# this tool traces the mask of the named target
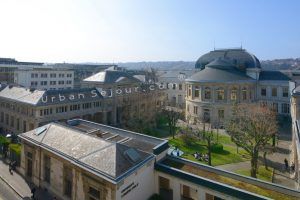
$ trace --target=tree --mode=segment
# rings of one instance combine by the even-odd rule
[[[215,138],[214,140],[214,136],[211,126],[209,131],[209,126],[206,131],[205,126],[207,119],[204,119],[203,122],[202,130],[199,122],[196,122],[197,132],[197,136],[202,138],[199,138],[203,140],[207,143],[204,146],[206,147],[208,156],[208,165],[212,166],[212,154],[211,156],[212,150],[212,145],[214,144]]]
[[[173,107],[170,107],[168,106],[164,108],[162,112],[165,117],[166,118],[169,129],[169,134],[172,135],[173,139],[175,138],[176,126],[177,121],[182,118],[182,114],[183,115],[181,110],[177,108]]]
[[[272,110],[266,107],[262,107],[256,104],[248,105],[238,105],[234,106],[232,117],[227,121],[225,128],[234,143],[248,152],[251,157],[251,176],[256,178],[257,171],[258,167],[258,157],[260,152],[264,152],[265,149],[271,144],[273,136],[277,133],[278,128],[277,124],[276,115]]]

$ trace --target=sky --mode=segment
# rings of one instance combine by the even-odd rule
[[[0,0],[0,57],[8,57],[23,61],[52,62],[111,62],[164,61],[194,61],[203,54],[217,48],[232,48],[241,46],[257,56],[261,60],[280,58],[295,58],[300,57],[300,0],[294,0],[171,0],[48,0]]]

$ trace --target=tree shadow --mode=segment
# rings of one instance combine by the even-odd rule
[[[291,151],[288,149],[282,148],[277,146],[276,148],[276,152],[283,154],[290,154]]]

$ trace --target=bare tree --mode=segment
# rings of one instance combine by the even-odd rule
[[[177,108],[173,107],[170,107],[168,106],[164,108],[162,112],[165,117],[166,117],[169,129],[169,133],[175,138],[176,126],[176,122],[177,124],[178,119],[181,119],[183,115],[181,110]]]
[[[256,104],[251,105],[239,105],[235,106],[233,110],[233,114],[229,121],[227,121],[226,125],[226,129],[232,140],[236,145],[242,148],[250,154],[251,158],[251,176],[256,178],[257,171],[258,167],[258,157],[260,152],[264,152],[265,148],[270,145],[272,137],[277,133],[278,128],[276,118],[276,114],[270,109],[266,107],[262,107]]]

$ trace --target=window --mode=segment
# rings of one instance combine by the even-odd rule
[[[63,181],[64,189],[64,195],[66,195],[66,196],[71,198],[72,192],[72,180],[73,176],[72,175],[72,169],[68,167],[64,166],[64,183]]]
[[[195,97],[199,98],[199,86],[195,86]]]
[[[207,99],[211,99],[211,92],[210,88],[206,87],[204,93],[204,98]]]
[[[289,114],[290,112],[290,105],[286,103],[283,103],[281,108],[281,112],[285,114]]]
[[[179,84],[179,90],[182,90],[182,84]]]
[[[59,78],[64,78],[64,74],[59,74]]]
[[[100,191],[97,189],[91,186],[90,185],[88,192],[88,196],[89,198],[87,199],[92,200],[100,200]]]
[[[225,96],[224,93],[224,89],[220,88],[218,89],[217,90],[217,100],[224,100]]]
[[[248,89],[244,88],[242,90],[242,100],[247,100],[247,90]]]
[[[56,74],[55,73],[51,73],[50,76],[50,78],[56,78]]]
[[[283,87],[285,88],[282,88],[282,97],[288,97],[288,94],[289,92],[287,87]]]
[[[67,112],[67,106],[61,106],[56,108],[56,113],[60,113]]]
[[[198,106],[194,106],[194,114],[196,114],[197,116],[198,112]]]
[[[101,106],[101,102],[94,102],[94,107],[100,107]]]
[[[56,85],[56,81],[50,81],[50,85]]]
[[[11,116],[10,119],[10,126],[13,127],[14,127],[14,116]]]
[[[64,81],[62,80],[60,81],[58,81],[59,86],[60,85],[63,85],[64,83]]]
[[[37,86],[38,84],[38,82],[36,81],[31,81],[31,86]]]
[[[47,85],[47,81],[41,81],[41,85]]]
[[[173,90],[177,89],[176,88],[176,84],[173,84],[172,87]]]
[[[72,74],[67,74],[67,77],[70,77],[68,78],[72,77]]]
[[[188,85],[188,97],[190,97],[192,93],[191,85]]]
[[[72,84],[72,81],[71,80],[67,80],[66,83],[67,84]]]
[[[38,74],[36,73],[31,73],[31,78],[38,78]]]
[[[237,99],[237,92],[236,88],[233,88],[231,91],[231,99],[232,101],[236,101]]]
[[[17,118],[17,123],[16,121],[17,125],[17,130],[20,130],[20,120],[21,119]]]
[[[50,183],[50,179],[51,167],[51,161],[49,156],[45,155],[44,156],[44,181],[48,183]]]
[[[187,112],[189,112],[189,105],[187,105]]]
[[[261,96],[266,96],[266,88],[261,88]]]
[[[278,111],[278,103],[273,103],[272,107],[273,111],[277,113]]]
[[[277,88],[272,88],[272,97],[277,97]]]
[[[80,104],[76,104],[74,105],[70,105],[70,111],[80,110]]]
[[[41,78],[47,78],[47,74],[46,73],[42,73],[41,76]]]
[[[1,121],[3,124],[4,120],[4,114],[5,113],[1,112]]]
[[[221,109],[219,110],[218,111],[218,118],[220,119],[224,119],[224,111],[225,110]]]

